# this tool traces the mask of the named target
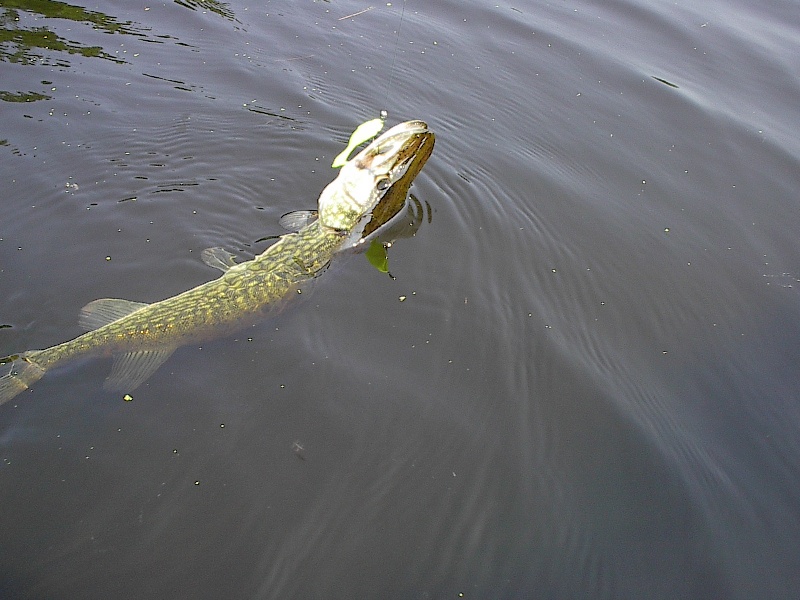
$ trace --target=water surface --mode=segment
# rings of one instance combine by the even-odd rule
[[[0,174],[4,192],[0,239],[0,355],[54,344],[76,335],[79,307],[101,296],[153,302],[217,276],[199,258],[205,247],[223,246],[246,257],[265,248],[283,212],[311,207],[334,173],[328,166],[356,125],[387,108],[390,122],[423,118],[437,134],[437,147],[411,191],[431,207],[431,222],[390,251],[391,280],[358,256],[339,262],[317,282],[312,297],[276,318],[208,345],[180,349],[127,403],[101,389],[110,361],[88,361],[52,373],[0,410],[0,593],[5,598],[577,598],[796,598],[800,589],[800,300],[796,286],[800,276],[800,141],[800,15],[792,2],[459,2],[374,4],[352,2],[183,2],[3,2],[0,35]]]

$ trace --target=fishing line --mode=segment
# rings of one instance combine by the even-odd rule
[[[386,102],[388,103],[391,90],[391,86],[393,79],[396,59],[399,48],[399,39],[404,17],[406,2],[406,0],[403,0],[400,20],[396,34],[394,53],[390,69],[390,76],[387,83],[386,96]],[[382,120],[385,120],[388,115],[388,111],[384,109],[380,111],[380,116]]]

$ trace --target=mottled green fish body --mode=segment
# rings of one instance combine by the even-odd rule
[[[298,232],[283,236],[272,246],[252,260],[228,267],[222,276],[180,294],[152,304],[147,304],[115,299],[103,299],[92,302],[82,309],[79,323],[89,332],[70,341],[43,350],[26,352],[21,355],[22,363],[34,364],[43,372],[67,361],[96,355],[115,355],[114,369],[105,384],[108,389],[132,391],[145,380],[180,346],[218,336],[222,332],[251,323],[279,310],[290,297],[297,294],[302,283],[312,278],[325,266],[342,243],[343,235],[315,221]],[[209,261],[221,253],[207,253]]]
[[[279,310],[302,290],[303,285],[323,271],[335,254],[352,242],[352,235],[396,183],[404,192],[432,150],[433,136],[422,121],[410,121],[393,127],[343,166],[337,178],[323,190],[319,202],[319,218],[295,232],[282,236],[271,246],[252,260],[236,264],[232,255],[217,247],[204,251],[202,260],[224,272],[220,277],[162,301],[146,304],[118,299],[101,299],[90,303],[81,311],[80,324],[88,332],[70,341],[42,350],[32,350],[0,359],[0,364],[11,364],[11,371],[0,378],[0,404],[14,397],[59,364],[84,357],[114,355],[114,366],[104,386],[108,389],[129,392],[142,383],[180,346],[218,336],[221,331],[232,330],[257,321]]]

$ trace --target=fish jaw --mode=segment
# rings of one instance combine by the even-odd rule
[[[401,179],[416,154],[430,135],[427,124],[422,121],[415,120],[398,124],[374,140],[368,146],[342,167],[336,179],[323,190],[318,201],[319,219],[324,226],[341,231],[350,231],[364,216],[368,215],[394,183]]]

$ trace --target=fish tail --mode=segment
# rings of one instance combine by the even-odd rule
[[[0,377],[0,405],[10,400],[23,391],[29,388],[32,384],[40,379],[47,371],[32,359],[39,351],[29,351],[24,353],[0,359],[0,364],[11,364],[10,371],[6,374]]]

